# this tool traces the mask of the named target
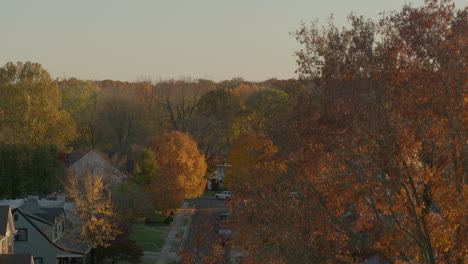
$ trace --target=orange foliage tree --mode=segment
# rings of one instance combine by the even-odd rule
[[[295,178],[300,200],[315,201],[314,206],[319,206],[314,215],[322,217],[321,222],[311,234],[311,239],[321,238],[320,248],[325,246],[323,257],[334,257],[344,262],[363,261],[373,255],[396,262],[441,263],[462,263],[467,258],[467,199],[466,180],[467,170],[466,111],[464,107],[466,99],[466,68],[467,10],[456,10],[450,1],[426,1],[426,6],[419,8],[405,6],[402,11],[382,18],[379,24],[351,15],[351,29],[337,29],[333,24],[320,30],[314,25],[310,28],[304,27],[296,32],[296,37],[305,48],[297,52],[300,76],[304,78],[320,77],[320,85],[314,91],[314,98],[318,103],[306,109],[298,106],[296,120],[297,129],[307,144],[295,162],[299,172]]]
[[[204,157],[199,151],[195,142],[190,138],[187,133],[177,132],[167,133],[154,139],[149,148],[154,154],[155,159],[158,166],[158,173],[151,178],[151,186],[153,202],[159,209],[164,210],[180,206],[184,198],[193,198],[202,194],[205,187],[205,182],[204,178],[207,166],[205,162]]]
[[[238,231],[238,235],[233,237],[232,250],[239,251],[249,250],[249,256],[244,256],[245,260],[254,263],[277,259],[276,252],[280,252],[277,231],[288,226],[288,218],[278,218],[277,211],[285,212],[285,203],[290,200],[290,192],[285,175],[286,169],[285,163],[277,157],[278,149],[267,136],[259,134],[241,133],[233,143],[228,156],[228,163],[233,165],[227,170],[225,182],[233,193],[233,198],[228,204],[235,221],[232,228]],[[271,254],[257,254],[260,250],[264,253],[266,248]]]
[[[227,181],[234,195],[230,205],[239,235],[233,237],[233,245],[242,246],[246,251],[244,260],[251,263],[360,263],[377,258],[395,263],[465,263],[468,251],[467,168],[466,78],[467,9],[457,10],[449,0],[428,1],[420,8],[405,6],[401,11],[386,15],[377,23],[360,17],[349,16],[351,27],[339,29],[331,21],[327,27],[304,26],[294,34],[304,48],[297,52],[298,74],[304,81],[314,81],[306,96],[299,98],[290,120],[290,136],[297,145],[289,148],[288,172],[284,172],[284,164],[276,159],[277,148],[266,138],[243,135],[233,145],[229,161],[233,166]]]

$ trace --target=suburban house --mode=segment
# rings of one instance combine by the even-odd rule
[[[80,159],[68,168],[69,173],[73,174],[79,177],[85,174],[85,173],[89,173],[93,176],[102,176],[105,184],[110,187],[114,187],[122,183],[122,181],[128,177],[118,169],[113,166],[110,161],[106,158],[104,154],[99,153],[96,151],[90,151]]]
[[[221,187],[223,182],[225,175],[225,168],[233,167],[231,166],[233,165],[223,164],[221,165],[215,165],[216,171],[216,177]]]
[[[214,175],[210,175],[212,176],[207,179],[207,189],[209,190],[213,190],[214,187],[212,185],[212,180],[216,179],[219,185],[220,188],[221,186],[222,188],[225,175],[225,168],[232,167],[232,165],[224,164],[220,164],[222,165],[214,165],[215,169]]]
[[[34,264],[32,254],[14,254],[13,239],[16,233],[15,227],[11,210],[9,206],[5,205],[0,205],[0,264]]]
[[[0,254],[12,254],[13,252],[13,238],[16,233],[15,227],[13,221],[11,210],[9,206],[2,205],[1,207],[0,205]]]
[[[29,196],[29,198],[13,200],[1,200],[0,205],[8,204],[12,208],[11,213],[16,232],[13,244],[14,252],[32,254],[35,264],[51,263],[66,264],[84,263],[86,254],[90,249],[81,243],[71,228],[70,221],[67,221],[67,214],[70,214],[64,208],[64,196],[59,196],[57,200],[41,200],[36,196]]]

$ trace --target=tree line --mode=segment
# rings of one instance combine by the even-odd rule
[[[120,161],[121,168],[132,175],[138,157],[149,145],[154,138],[173,131],[177,131],[189,134],[208,163],[214,162],[225,154],[232,141],[240,131],[248,130],[258,132],[268,128],[268,124],[275,116],[280,114],[281,109],[271,109],[263,107],[278,107],[278,103],[285,104],[287,94],[280,89],[272,89],[272,82],[250,83],[240,79],[234,79],[217,83],[207,80],[196,80],[188,78],[150,82],[91,81],[74,79],[54,80],[39,63],[23,62],[14,63],[10,62],[0,69],[0,142],[5,158],[14,156],[13,152],[25,147],[32,150],[43,146],[53,146],[58,150],[49,154],[57,157],[57,151],[62,154],[72,152],[85,153],[90,150],[97,149]],[[0,195],[5,198],[18,196],[33,192],[39,193],[51,191],[43,188],[27,188],[20,192],[4,191]],[[0,176],[7,181],[16,181],[5,168],[1,170]],[[58,179],[61,174],[59,169],[54,177]]]

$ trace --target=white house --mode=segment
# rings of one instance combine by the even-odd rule
[[[216,171],[216,178],[221,185],[223,181],[225,176],[225,168],[232,167],[232,165],[224,164],[220,165],[215,165]]]

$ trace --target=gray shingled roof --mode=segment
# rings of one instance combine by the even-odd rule
[[[39,203],[34,199],[30,199],[17,209],[27,217],[27,218],[32,219],[32,218],[53,225],[55,222],[55,218],[65,213],[64,209],[63,207],[57,208],[51,208],[41,207]],[[74,234],[70,231],[63,235],[56,241],[52,243],[52,238],[50,233],[36,226],[41,233],[53,244],[54,244],[63,250],[77,254],[82,254],[84,248],[86,248],[80,240],[73,237]]]
[[[20,211],[30,216],[38,218],[50,224],[54,224],[55,222],[55,218],[59,216],[64,213],[64,209],[62,208],[44,208],[40,206],[36,200],[32,199],[31,199],[18,208]]]

